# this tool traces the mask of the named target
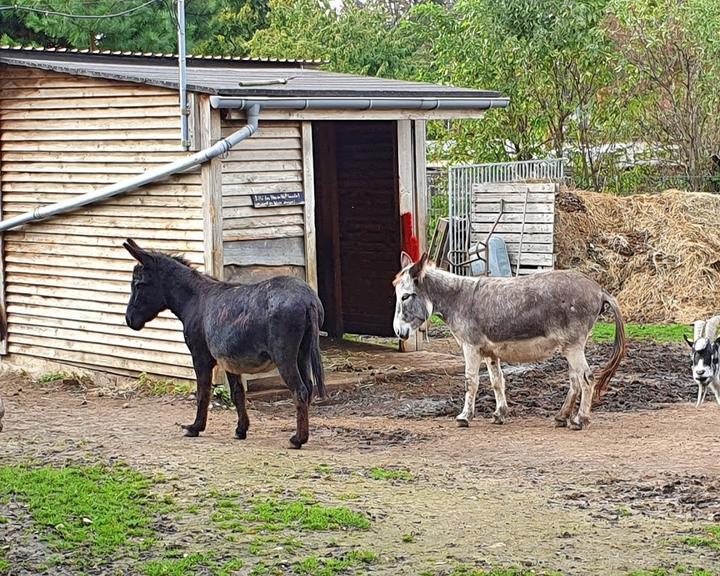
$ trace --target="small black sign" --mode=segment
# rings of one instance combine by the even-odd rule
[[[300,191],[301,192],[280,192],[260,194],[255,194],[251,195],[252,199],[253,207],[258,208],[265,208],[281,206],[303,205],[305,201],[304,196],[304,192]]]

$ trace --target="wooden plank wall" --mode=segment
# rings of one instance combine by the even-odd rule
[[[4,235],[4,255],[10,355],[14,357],[36,357],[124,374],[146,373],[187,379],[194,376],[179,322],[168,311],[137,333],[126,327],[124,317],[134,262],[120,244],[127,237],[135,238],[142,246],[182,253],[202,270],[203,262],[203,218],[200,170],[194,170],[108,201],[45,221],[32,223]],[[80,77],[23,68],[0,66],[0,141],[2,213],[3,219],[110,184],[184,156],[179,144],[178,96],[173,91],[140,85]]]
[[[302,127],[300,122],[261,121],[257,133],[233,148],[222,161],[222,182],[224,273],[225,280],[240,283],[256,282],[276,275],[289,274],[305,279],[305,218],[303,205],[266,208],[253,208],[251,195],[276,192],[303,192],[307,172],[303,166]],[[244,126],[244,120],[224,119],[222,123],[222,137],[226,136]]]
[[[474,246],[479,241],[484,241],[499,213],[500,200],[504,200],[504,213],[495,230],[495,234],[505,240],[507,247],[513,274],[516,270],[520,240],[522,234],[522,252],[520,258],[520,275],[554,268],[554,198],[557,191],[557,184],[549,183],[532,183],[500,183],[474,184],[472,188],[473,199],[472,212],[471,245]],[[523,233],[523,214],[525,210],[525,224]],[[525,202],[527,192],[527,209]]]

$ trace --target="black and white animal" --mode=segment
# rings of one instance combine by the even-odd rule
[[[684,338],[691,349],[693,379],[698,385],[698,393],[695,406],[699,407],[705,398],[708,388],[712,390],[715,396],[716,401],[720,406],[720,338],[716,338],[717,332],[720,325],[720,314],[706,321],[699,320],[694,323],[694,338],[692,342],[685,335]]]

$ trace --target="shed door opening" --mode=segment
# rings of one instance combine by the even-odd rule
[[[391,282],[398,270],[401,241],[397,159],[397,125],[395,121],[324,121],[313,123],[313,145],[316,212],[318,290],[325,309],[325,331],[334,336],[350,333],[393,336],[394,292]]]

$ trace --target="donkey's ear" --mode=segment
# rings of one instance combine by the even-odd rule
[[[683,334],[683,337],[685,341],[689,346],[692,350],[694,342],[688,338],[686,334]]]
[[[135,241],[131,239],[127,239],[123,244],[123,246],[136,260],[142,264],[146,264],[151,258],[150,254],[149,254],[139,247]]]
[[[425,251],[418,261],[413,264],[409,271],[412,278],[420,282],[424,277],[428,261],[428,255]]]
[[[406,252],[402,251],[400,257],[401,269],[404,269],[412,264],[413,264],[413,260]]]

